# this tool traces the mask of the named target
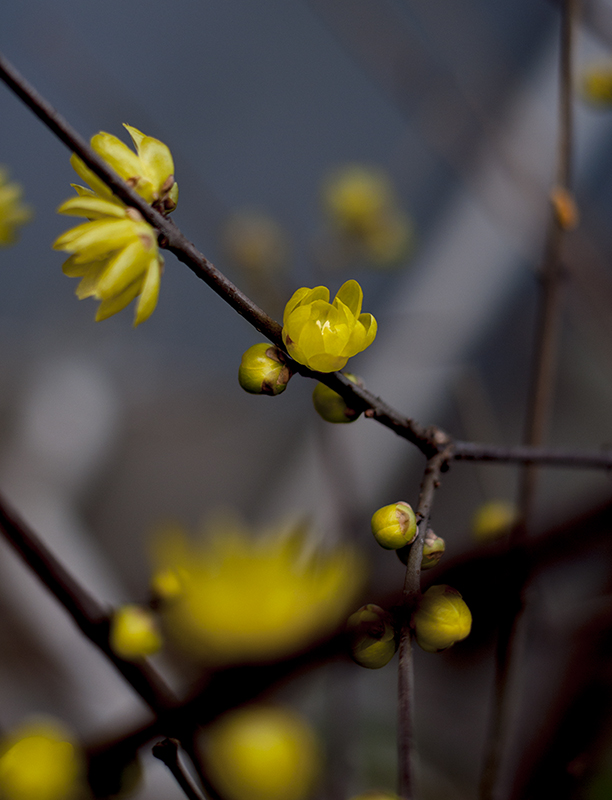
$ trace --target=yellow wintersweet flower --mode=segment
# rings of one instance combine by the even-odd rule
[[[361,583],[362,567],[354,551],[345,546],[319,553],[306,553],[306,537],[300,527],[274,529],[255,536],[228,514],[211,524],[203,541],[197,544],[191,543],[180,529],[172,528],[160,534],[155,546],[158,569],[167,584],[168,572],[173,572],[180,591],[173,591],[161,607],[168,635],[191,656],[209,665],[218,665],[272,660],[297,651],[334,629],[344,617]],[[161,583],[154,575],[153,584],[158,587]]]
[[[81,756],[62,728],[52,721],[22,726],[0,744],[0,796],[5,800],[68,800],[81,791],[83,783],[83,764]]]
[[[174,167],[172,155],[168,147],[159,140],[145,135],[134,127],[124,124],[137,150],[136,154],[124,143],[113,135],[102,131],[91,138],[91,148],[108,163],[122,179],[132,186],[140,196],[163,212],[170,212],[176,207],[178,196],[178,187],[174,180]],[[77,173],[99,197],[116,200],[111,191],[84,163],[77,155],[73,154],[71,164]]]
[[[363,293],[358,281],[350,280],[342,285],[331,304],[329,300],[330,294],[328,287],[321,286],[311,289],[305,287],[297,290],[286,305],[283,318],[283,340],[291,357],[310,368],[322,372],[333,372],[343,368],[350,357],[366,349],[374,340],[377,330],[377,324],[372,314],[361,314]]]
[[[226,800],[303,800],[311,794],[316,779],[321,770],[321,762],[319,748],[313,731],[297,714],[281,707],[257,705],[231,711],[212,724],[203,737],[203,753],[207,771],[215,787]]]
[[[382,170],[359,164],[351,164],[341,168],[331,175],[324,185],[323,194],[324,205],[333,224],[346,233],[362,236],[377,228],[381,217],[394,205],[395,199],[392,185],[386,173]]]
[[[157,304],[163,261],[158,249],[156,232],[135,209],[126,207],[114,199],[101,198],[84,189],[79,189],[79,196],[69,199],[58,208],[59,213],[87,217],[89,221],[67,231],[54,242],[53,248],[73,254],[63,265],[64,274],[82,279],[75,292],[79,298],[94,297],[101,301],[95,321],[106,319],[124,308],[139,294],[134,324],[138,325],[150,316]]]
[[[16,229],[28,221],[32,215],[32,211],[28,206],[21,203],[23,192],[21,186],[14,182],[9,182],[7,169],[0,166],[0,246],[8,246],[17,240]]]

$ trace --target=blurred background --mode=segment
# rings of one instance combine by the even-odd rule
[[[205,2],[23,0],[0,9],[0,49],[85,138],[103,129],[125,140],[124,121],[167,143],[173,153],[180,197],[173,219],[204,254],[278,320],[291,293],[300,286],[329,285],[333,294],[346,279],[357,278],[380,329],[374,345],[349,363],[372,391],[423,424],[437,423],[462,439],[518,444],[524,424],[538,282],[555,163],[559,10],[552,0],[283,0]],[[256,528],[293,515],[309,521],[318,542],[354,541],[372,566],[368,602],[401,590],[403,566],[372,540],[368,522],[375,508],[400,499],[416,504],[423,457],[380,425],[363,419],[345,427],[328,425],[311,408],[312,383],[298,378],[277,398],[248,396],[236,382],[242,352],[262,338],[169,254],[158,306],[150,320],[133,330],[131,309],[96,325],[94,301],[78,301],[51,242],[70,225],[54,209],[73,192],[69,153],[4,86],[0,87],[0,157],[35,212],[16,245],[0,251],[0,490],[105,604],[147,599],[151,532],[163,521],[177,521],[194,533],[209,514],[230,507]],[[611,559],[604,508],[610,498],[610,477],[603,472],[549,469],[542,472],[532,536],[571,530],[576,546],[563,549],[553,535],[541,549],[524,626],[505,781],[527,797],[539,764],[554,762],[543,782],[563,796],[612,796],[612,756],[607,756],[611,675],[605,619],[610,619]],[[560,341],[557,392],[548,440],[556,446],[598,449],[612,444],[612,268],[612,88],[593,93],[589,70],[612,73],[612,4],[607,0],[585,0],[576,43],[576,193],[582,221],[565,248],[566,308]],[[491,634],[495,565],[473,535],[472,516],[486,500],[515,501],[518,472],[513,466],[455,464],[436,496],[432,525],[446,541],[448,562],[479,552],[479,568],[458,573],[458,587],[473,603],[474,635],[446,655],[417,654],[417,729],[423,797],[474,797],[486,734],[493,670]],[[0,727],[8,729],[32,713],[54,713],[90,742],[146,718],[146,711],[3,546],[0,588]],[[319,788],[323,798],[395,786],[395,662],[377,673],[337,663],[283,690],[312,720],[328,747],[330,776]],[[373,236],[345,231],[330,210],[330,191],[357,168],[384,196],[389,216]],[[141,797],[181,795],[163,766],[148,757]],[[564,682],[582,651],[588,666],[572,691]],[[588,712],[557,742],[578,698]]]

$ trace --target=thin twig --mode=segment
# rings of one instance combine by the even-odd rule
[[[462,461],[472,461],[492,463],[530,463],[549,466],[582,469],[612,469],[612,451],[608,449],[601,452],[591,452],[530,446],[526,445],[508,447],[461,441],[454,441],[454,450],[452,459]]]
[[[205,800],[205,796],[197,787],[180,762],[179,755],[179,740],[172,738],[167,738],[153,745],[152,751],[153,755],[164,763],[169,769],[177,782],[189,800]]]
[[[446,448],[428,460],[421,485],[419,500],[417,510],[418,530],[417,535],[411,546],[407,564],[402,597],[401,627],[399,649],[398,692],[398,790],[400,797],[410,800],[414,799],[413,742],[414,695],[414,678],[410,621],[412,612],[420,595],[420,580],[423,545],[429,522],[434,493],[439,483],[441,472],[446,466],[452,454],[452,445]]]
[[[520,521],[510,534],[510,544],[516,548],[514,561],[500,578],[506,582],[505,603],[501,613],[497,640],[495,689],[491,725],[480,788],[480,800],[493,800],[498,790],[499,775],[504,750],[509,706],[510,679],[516,645],[516,632],[523,609],[523,592],[528,575],[521,545],[525,540],[528,525],[533,513],[537,474],[536,462],[526,462],[521,478],[520,495]],[[556,376],[558,343],[562,308],[562,274],[561,249],[567,225],[553,202],[542,268],[538,326],[536,333],[534,366],[530,394],[525,439],[526,446],[537,447],[543,442],[549,419]],[[572,108],[572,45],[574,22],[577,10],[577,0],[564,0],[561,21],[559,130],[557,157],[556,189],[573,203],[570,193],[571,161],[573,133]]]
[[[135,663],[119,658],[109,646],[109,618],[107,612],[65,568],[31,529],[8,506],[0,497],[0,529],[6,539],[73,618],[76,624],[86,637],[99,648],[121,673],[131,686],[157,714],[177,705],[178,699],[151,665],[145,662]]]

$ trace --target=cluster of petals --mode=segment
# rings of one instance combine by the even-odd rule
[[[159,291],[163,260],[158,248],[156,231],[135,209],[127,207],[113,195],[111,190],[74,154],[70,160],[76,172],[91,188],[73,185],[78,194],[58,207],[58,213],[85,218],[89,221],[67,231],[54,242],[53,248],[71,254],[63,266],[65,275],[82,278],[75,292],[79,298],[94,297],[100,301],[95,321],[105,319],[120,311],[138,296],[135,317],[135,326],[147,319],[156,307]],[[136,154],[115,136],[102,132],[91,138],[92,148],[147,201],[167,212],[176,207],[177,189],[174,181],[172,156],[166,145],[126,125],[137,150]]]
[[[17,183],[9,181],[7,169],[0,167],[0,246],[7,246],[13,243],[17,238],[16,233],[17,229],[31,218],[32,214],[30,208],[21,202],[23,194],[21,186]]]
[[[330,294],[328,287],[320,286],[313,289],[301,288],[296,291],[286,305],[283,318],[283,340],[290,356],[298,362],[316,371],[331,372],[342,369],[350,358],[368,347],[376,337],[377,325],[375,318],[370,314],[361,313],[363,293],[358,281],[350,280],[342,285],[331,304],[329,300]]]
[[[188,655],[207,665],[222,665],[272,660],[301,649],[340,624],[361,585],[363,569],[354,550],[344,547],[322,552],[308,552],[304,531],[294,526],[274,529],[257,536],[229,516],[217,519],[208,529],[201,543],[193,544],[180,529],[169,530],[160,535],[156,548],[158,571],[153,580],[154,588],[173,585],[161,607],[167,633]]]

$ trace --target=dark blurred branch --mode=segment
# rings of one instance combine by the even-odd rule
[[[133,688],[156,714],[177,704],[178,700],[156,671],[147,662],[133,663],[120,658],[110,648],[108,636],[109,630],[109,618],[107,612],[61,564],[32,530],[0,499],[0,529],[6,539],[72,617],[81,632],[106,655]]]
[[[552,208],[541,272],[541,283],[532,377],[528,403],[525,442],[529,447],[539,447],[544,440],[550,416],[557,369],[557,352],[562,309],[562,248],[565,232],[576,224],[577,220],[571,188],[571,162],[573,146],[573,127],[572,108],[573,88],[572,73],[573,37],[578,0],[565,0],[562,7],[559,76],[560,89],[556,184],[551,193]],[[526,463],[521,475],[520,498],[520,519],[510,535],[510,543],[515,546],[515,556],[499,579],[505,586],[503,607],[500,616],[496,650],[496,679],[491,723],[480,790],[481,800],[491,800],[500,793],[499,776],[505,746],[510,702],[510,677],[515,654],[516,634],[524,603],[523,592],[528,575],[522,549],[533,514],[537,475],[537,465],[534,461]]]
[[[421,564],[424,540],[428,527],[435,489],[438,487],[441,473],[446,466],[452,454],[452,446],[449,446],[428,460],[422,480],[417,511],[418,533],[411,546],[408,558],[402,597],[401,627],[399,649],[398,693],[398,790],[400,797],[410,800],[414,797],[413,758],[414,678],[412,648],[411,615],[420,596]]]

